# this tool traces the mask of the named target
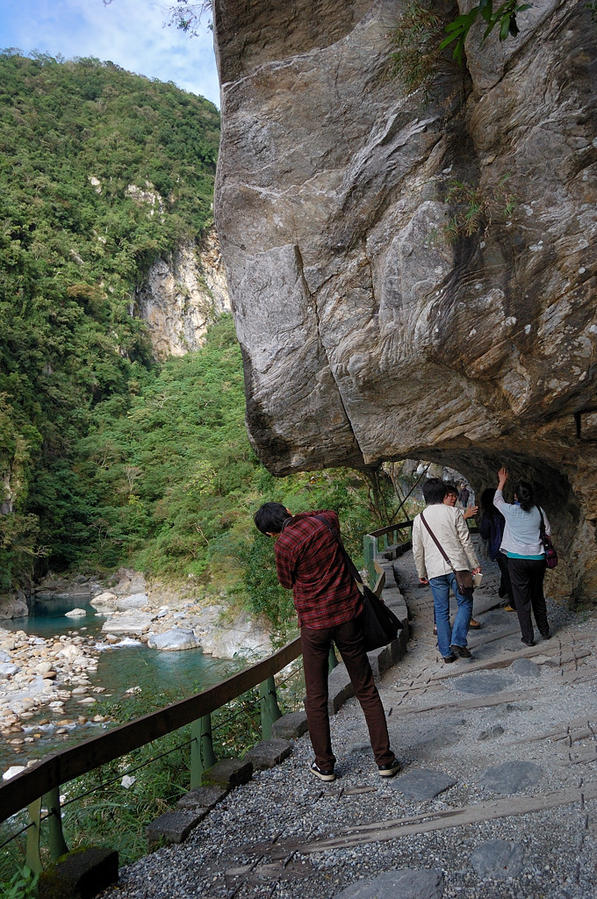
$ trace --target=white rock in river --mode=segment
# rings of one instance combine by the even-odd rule
[[[84,609],[79,608],[75,608],[65,614],[65,617],[73,618],[84,617],[88,614]]]
[[[113,609],[117,598],[116,594],[107,591],[96,596],[91,600],[90,605],[97,609],[104,608]]]
[[[130,615],[120,614],[108,619],[103,624],[102,631],[113,634],[120,634],[125,633],[139,635],[149,628],[151,624],[152,618],[150,614],[132,610]]]
[[[201,635],[201,642],[203,651],[219,658],[233,658],[237,656],[246,657],[268,655],[272,650],[270,636],[266,630],[246,614],[241,612],[231,621],[219,621],[217,627],[210,625]]]
[[[148,604],[148,597],[146,593],[136,593],[117,600],[116,607],[119,611],[126,611],[133,609],[142,608]]]
[[[158,649],[164,651],[174,651],[198,648],[201,644],[193,630],[188,629],[173,628],[161,634],[149,634],[148,645],[149,648]]]
[[[0,678],[6,678],[10,677],[15,674],[20,670],[18,666],[14,664],[7,662],[0,662]]]

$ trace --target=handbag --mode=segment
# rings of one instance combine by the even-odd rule
[[[365,650],[369,652],[382,647],[393,641],[397,636],[402,626],[400,621],[388,606],[367,586],[363,584],[362,589],[363,611],[360,617]]]
[[[433,532],[429,526],[422,512],[420,514],[421,520],[438,548],[444,559],[447,561],[455,576],[459,593],[464,596],[472,596],[475,586],[473,576],[470,570],[456,570]]]
[[[545,552],[545,559],[547,568],[554,569],[558,563],[558,555],[552,542],[550,537],[546,532],[542,509],[539,506],[540,517],[541,515],[540,532],[540,538],[543,544]]]
[[[367,586],[363,582],[361,575],[346,551],[342,542],[329,525],[321,516],[313,516],[319,521],[325,525],[339,545],[346,564],[357,584],[362,596],[363,610],[359,617],[362,631],[365,651],[369,652],[382,647],[393,641],[397,636],[402,627],[401,622],[388,606]]]

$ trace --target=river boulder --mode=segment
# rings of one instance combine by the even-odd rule
[[[131,610],[130,614],[122,613],[118,613],[106,620],[102,627],[102,632],[113,634],[126,634],[139,636],[149,629],[153,617],[148,613],[135,610]]]
[[[192,629],[172,628],[160,634],[150,633],[148,639],[147,646],[152,649],[157,649],[163,651],[175,651],[200,648],[200,642]]]

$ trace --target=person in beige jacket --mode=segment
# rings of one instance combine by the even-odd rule
[[[431,587],[433,597],[439,650],[445,662],[450,663],[459,658],[472,658],[467,646],[467,636],[472,610],[472,594],[465,596],[458,591],[454,570],[471,570],[474,575],[481,571],[467,526],[460,511],[443,503],[446,490],[445,483],[438,478],[429,478],[423,487],[423,493],[427,506],[423,513],[414,518],[412,533],[413,556],[420,582]],[[458,608],[452,628],[450,624],[449,609],[450,592],[453,588],[456,595]],[[422,515],[446,554],[451,564],[444,557],[421,519]]]

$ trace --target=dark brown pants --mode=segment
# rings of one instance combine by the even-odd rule
[[[317,765],[323,770],[333,769],[335,757],[332,751],[328,710],[328,659],[332,640],[336,645],[345,664],[357,698],[364,712],[374,756],[378,765],[386,765],[393,761],[394,755],[390,748],[385,713],[373,677],[370,665],[363,644],[361,630],[356,619],[334,627],[319,629],[301,627],[301,636],[306,688],[306,710],[310,736]]]

